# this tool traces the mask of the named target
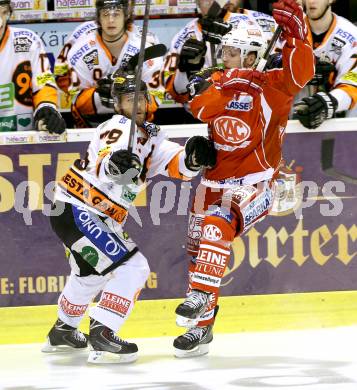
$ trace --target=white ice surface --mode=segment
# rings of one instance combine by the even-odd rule
[[[139,358],[136,363],[125,365],[88,365],[86,352],[59,354],[41,354],[39,344],[15,345],[0,345],[0,388],[10,390],[61,389],[113,389],[174,390],[232,389],[253,390],[259,389],[300,390],[357,390],[357,327],[341,328],[301,331],[225,334],[216,334],[211,346],[209,355],[191,359],[178,359],[173,357],[172,343],[173,338],[169,337],[129,340],[137,342],[139,349]]]

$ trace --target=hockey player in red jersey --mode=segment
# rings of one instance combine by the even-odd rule
[[[208,345],[213,340],[212,328],[216,311],[220,284],[229,260],[232,241],[266,216],[271,208],[274,194],[274,182],[281,160],[282,140],[294,97],[314,75],[314,61],[312,49],[307,40],[302,8],[293,0],[281,0],[274,4],[273,15],[277,23],[282,27],[285,44],[282,52],[284,69],[272,69],[262,73],[242,67],[252,67],[259,58],[264,44],[258,30],[242,26],[223,37],[222,46],[222,58],[226,69],[215,73],[207,80],[198,76],[194,77],[188,87],[193,98],[190,104],[193,115],[208,125],[217,154],[217,163],[213,168],[205,170],[195,196],[188,228],[188,251],[192,258],[189,268],[189,286],[187,299],[176,308],[177,325],[189,327],[188,331],[174,340],[175,356],[180,357],[201,355],[208,352]]]
[[[210,8],[214,2],[213,0],[197,0],[196,3],[199,10],[198,17],[190,21],[176,34],[172,40],[170,50],[166,56],[163,70],[166,92],[177,102],[187,104],[189,97],[186,88],[189,78],[192,74],[204,68],[210,67],[213,65],[212,61],[211,44],[219,44],[223,36],[230,30],[232,26],[235,27],[241,23],[248,24],[252,27],[261,29],[263,34],[266,39],[271,39],[273,33],[275,29],[275,23],[272,16],[246,9],[237,8],[235,4],[228,5],[229,11],[225,8],[220,14],[215,17],[209,15]],[[233,5],[234,10],[231,10],[231,5]],[[215,58],[217,53],[213,53]]]
[[[0,0],[0,56],[2,64],[0,75],[0,131],[23,131],[35,129],[59,134],[64,132],[66,126],[64,121],[57,109],[57,91],[55,81],[50,69],[50,65],[40,37],[32,31],[28,29],[9,26],[8,21],[11,15],[12,9],[10,0]]]
[[[130,152],[128,145],[134,101],[135,74],[128,74],[118,70],[113,76],[112,96],[117,114],[97,128],[83,160],[77,160],[57,184],[53,213],[50,218],[52,228],[65,246],[72,271],[58,301],[58,319],[48,334],[47,344],[43,348],[43,352],[54,352],[73,349],[86,349],[89,340],[91,348],[88,359],[89,363],[121,363],[134,361],[137,357],[138,345],[121,340],[116,334],[128,317],[149,274],[148,261],[123,229],[131,205],[146,179],[159,174],[184,180],[188,180],[197,175],[201,166],[214,165],[214,150],[207,138],[199,136],[192,137],[185,148],[174,142],[168,141],[157,125],[145,121],[148,97],[146,84],[141,81],[133,145]],[[101,295],[98,303],[89,310],[90,322],[89,337],[80,332],[77,328],[89,305],[100,291]]]

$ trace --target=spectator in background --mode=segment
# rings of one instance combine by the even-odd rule
[[[213,61],[217,60],[215,50],[212,54],[212,48],[211,44],[219,44],[222,38],[232,27],[242,23],[260,27],[266,39],[270,40],[275,28],[275,23],[272,16],[244,9],[237,9],[237,1],[231,1],[226,3],[229,10],[232,6],[238,13],[233,13],[224,8],[217,16],[207,15],[214,0],[197,0],[197,5],[199,12],[198,17],[189,22],[187,25],[176,34],[172,41],[170,50],[165,59],[164,70],[165,89],[172,99],[179,103],[187,103],[189,97],[186,88],[189,79],[192,74],[204,68],[210,67],[214,65]]]
[[[96,33],[98,26],[95,21],[87,21],[80,24],[73,32],[70,36],[65,43],[58,56],[55,63],[54,70],[55,79],[57,84],[59,88],[65,92],[68,92],[68,89],[71,83],[70,68],[67,62],[67,57],[69,52],[72,47],[80,37],[85,36],[89,37],[92,32]]]
[[[141,29],[133,24],[132,7],[127,0],[96,0],[96,7],[97,17],[96,22],[88,22],[81,25],[67,43],[57,60],[56,67],[57,80],[60,86],[73,97],[72,112],[77,127],[93,127],[114,114],[113,101],[110,94],[112,80],[108,76],[118,69],[125,69],[131,58],[139,52],[141,41]],[[162,65],[162,57],[144,61],[142,80],[147,83],[150,95],[149,118],[157,108],[163,99],[164,93],[163,88],[160,83],[160,72]],[[158,43],[157,38],[149,32],[146,41],[146,48]]]
[[[308,28],[308,38],[313,47],[316,60],[316,70],[314,78],[309,83],[311,96],[302,98],[294,107],[296,117],[306,127],[312,129],[319,127],[324,120],[334,117],[337,113],[347,112],[351,113],[357,102],[357,27],[344,18],[333,13],[331,7],[335,0],[303,0],[306,14],[306,21]]]
[[[65,123],[57,108],[57,90],[54,77],[50,70],[50,65],[41,40],[33,31],[23,28],[9,27],[8,22],[12,12],[11,0],[0,0],[0,56],[2,63],[0,75],[0,131],[21,131],[33,129],[61,134],[65,129]]]

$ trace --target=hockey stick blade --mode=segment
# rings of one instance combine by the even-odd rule
[[[143,62],[148,61],[148,60],[163,56],[165,55],[167,51],[167,47],[163,44],[158,44],[145,48]],[[139,56],[139,52],[129,59],[126,69],[128,71],[135,70],[138,64]]]

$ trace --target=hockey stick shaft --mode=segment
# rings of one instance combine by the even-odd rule
[[[227,2],[227,0],[215,0],[212,4],[208,11],[207,16],[216,17],[221,13],[222,9]],[[210,46],[211,66],[213,66],[213,67],[217,66],[216,49],[216,48],[215,44],[210,42]]]
[[[256,70],[261,72],[265,70],[268,59],[275,45],[281,34],[282,30],[280,26],[279,25],[273,35],[272,39],[271,39],[267,48],[263,56],[260,60],[256,68]]]
[[[136,128],[136,119],[138,108],[139,93],[141,84],[142,71],[144,59],[145,51],[146,38],[148,30],[148,26],[150,9],[151,0],[146,0],[144,17],[140,48],[138,61],[136,75],[136,80],[134,96],[134,103],[132,115],[131,122],[128,147],[129,152],[132,152],[133,148],[134,139]]]
[[[217,62],[215,45],[216,44],[210,43],[210,51],[212,67],[216,67],[217,66]]]

